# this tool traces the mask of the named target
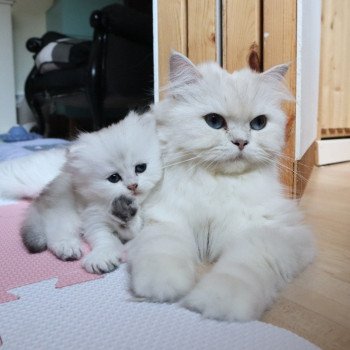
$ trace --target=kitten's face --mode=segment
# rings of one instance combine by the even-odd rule
[[[113,201],[121,196],[132,197],[139,203],[143,201],[146,196],[159,180],[161,175],[161,168],[158,142],[155,132],[154,123],[140,122],[140,117],[132,114],[121,122],[108,128],[95,133],[83,135],[72,150],[70,158],[73,169],[75,182],[79,192],[88,200],[106,206],[106,210],[112,206]]]
[[[195,158],[191,162],[217,172],[230,173],[241,173],[249,169],[258,167],[274,159],[281,151],[284,141],[285,117],[280,107],[281,100],[286,97],[285,90],[277,91],[281,86],[280,81],[282,77],[275,73],[270,74],[258,74],[247,69],[230,74],[223,70],[217,64],[207,64],[198,68],[194,67],[187,67],[187,77],[175,76],[169,95],[159,110],[158,121],[160,132],[160,137],[167,154],[166,158],[168,163],[175,163],[179,158],[179,154],[184,154],[183,159]],[[193,79],[184,84],[184,79],[189,79],[190,75]],[[168,110],[167,115],[161,111],[164,107]]]

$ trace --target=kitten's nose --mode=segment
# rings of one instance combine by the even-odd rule
[[[249,142],[246,140],[238,139],[234,141],[230,141],[235,145],[242,151],[244,148]]]
[[[138,186],[138,184],[134,183],[135,184],[131,184],[127,186],[128,189],[134,192],[137,188]]]

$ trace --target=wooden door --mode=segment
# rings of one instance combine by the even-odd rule
[[[322,165],[346,161],[350,161],[350,79],[349,66],[350,44],[350,25],[349,21],[350,11],[350,1],[346,0],[322,0],[321,51],[320,80],[318,135],[318,141],[317,164]]]
[[[172,48],[186,55],[195,63],[211,60],[222,62],[223,67],[229,71],[239,69],[247,66],[247,58],[253,44],[261,58],[261,68],[265,70],[276,64],[291,62],[291,67],[286,79],[291,92],[295,95],[296,71],[296,0],[176,0],[172,1],[164,0],[158,0],[158,22],[159,80],[161,85],[166,84],[168,77],[168,58]],[[295,160],[295,103],[290,103],[285,106],[288,118],[288,124],[286,132],[286,147],[284,151],[285,156],[281,163],[281,178],[290,196],[297,196],[303,184],[295,174],[298,169],[298,164]]]
[[[168,60],[172,49],[182,53],[188,57],[195,63],[199,63],[208,60],[217,60],[217,53],[215,40],[216,36],[216,0],[158,0],[157,6],[158,10],[158,50],[159,56],[158,60],[159,64],[159,82],[161,86],[166,84],[168,79]]]
[[[350,137],[350,77],[349,68],[350,46],[350,1],[338,0],[323,0],[322,17],[321,55],[319,119],[319,133],[321,138]]]

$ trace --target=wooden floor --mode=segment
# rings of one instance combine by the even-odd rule
[[[315,168],[302,199],[301,204],[306,214],[307,221],[314,229],[318,250],[318,257],[310,267],[288,286],[274,306],[264,316],[263,321],[285,328],[309,340],[324,350],[350,350],[350,344],[350,162],[340,164]]]

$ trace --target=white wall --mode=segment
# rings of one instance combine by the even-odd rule
[[[14,52],[15,76],[16,94],[21,96],[24,92],[24,83],[27,76],[33,65],[32,54],[26,49],[25,44],[27,40],[32,37],[41,37],[46,31],[46,24],[45,13],[52,4],[54,0],[16,0],[15,4],[14,4],[12,13],[13,19],[13,30]]]
[[[14,91],[15,91],[14,82],[13,47],[12,34],[11,7],[13,1],[0,0],[0,133],[4,133],[8,131],[10,127],[16,123],[16,117],[15,98]]]
[[[318,101],[319,87],[320,38],[321,34],[321,0],[297,0],[297,64],[296,109],[296,152],[295,157],[299,161],[312,143],[316,140],[317,134]]]
[[[159,102],[160,95],[159,94],[159,64],[158,57],[159,59],[158,44],[158,0],[152,0],[152,8],[153,14],[152,12],[153,26],[153,55],[154,77],[154,102]]]

